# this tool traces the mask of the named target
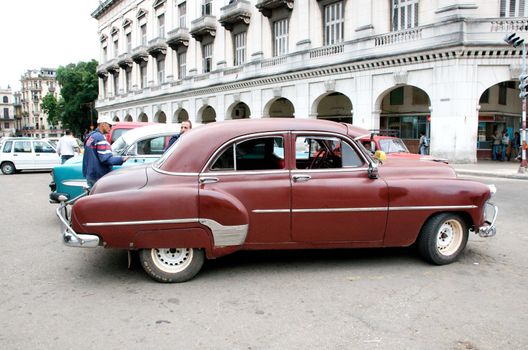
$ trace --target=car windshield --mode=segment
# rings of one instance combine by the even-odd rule
[[[125,137],[121,136],[111,145],[112,153],[116,155],[119,155],[124,154],[124,153],[128,147],[128,145],[124,139],[124,138]]]
[[[180,143],[181,137],[179,137],[163,154],[154,164],[157,167],[161,167],[168,157],[170,157],[170,156],[178,146]]]
[[[381,150],[388,154],[391,153],[409,153],[408,149],[407,148],[401,139],[397,138],[389,138],[387,139],[380,139],[379,142]]]

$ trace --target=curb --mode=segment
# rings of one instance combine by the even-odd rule
[[[480,171],[464,170],[459,170],[455,169],[456,174],[459,175],[468,175],[482,177],[506,178],[507,178],[519,180],[528,180],[528,174],[503,174],[487,172]]]

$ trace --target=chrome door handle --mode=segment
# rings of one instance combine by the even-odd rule
[[[200,183],[202,184],[215,183],[219,181],[219,179],[215,177],[201,177],[199,180]]]
[[[292,178],[294,182],[305,182],[311,179],[311,176],[303,174],[299,174],[297,175],[293,175]]]

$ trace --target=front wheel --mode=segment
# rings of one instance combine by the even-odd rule
[[[159,282],[171,283],[178,282],[184,282],[193,278],[200,270],[204,262],[204,254],[203,250],[194,248],[152,248],[140,250],[139,255],[142,266],[148,275]]]
[[[8,175],[14,174],[16,171],[16,169],[13,163],[9,162],[4,162],[1,166],[1,170],[3,174]]]
[[[434,264],[441,265],[448,264],[458,259],[459,256],[466,246],[468,238],[468,229],[466,223],[459,215],[447,213],[443,213],[434,216],[428,220],[422,229],[418,241],[418,250],[421,256],[426,260]]]

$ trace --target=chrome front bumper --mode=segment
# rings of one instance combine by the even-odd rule
[[[496,233],[496,227],[495,225],[498,213],[498,207],[492,203],[490,202],[486,202],[486,205],[492,208],[493,212],[491,221],[487,220],[485,221],[485,225],[482,226],[478,228],[478,233],[480,237],[491,237],[495,235]]]
[[[78,234],[74,231],[70,225],[70,221],[68,217],[68,202],[62,201],[56,210],[56,213],[62,224],[61,227],[62,227],[61,231],[63,239],[63,243],[67,246],[72,247],[91,248],[99,246],[100,240],[98,236],[89,234]]]

